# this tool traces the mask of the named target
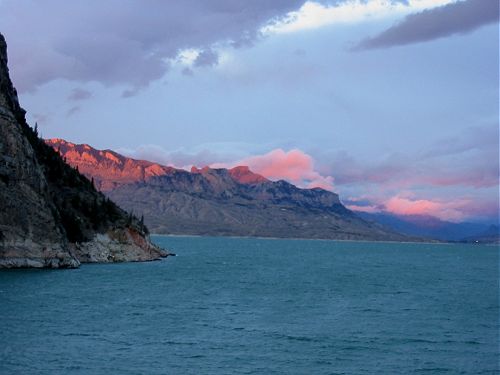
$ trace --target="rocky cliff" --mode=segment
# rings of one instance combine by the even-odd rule
[[[103,189],[107,195],[124,207],[145,217],[146,223],[154,233],[168,234],[248,236],[370,240],[383,240],[406,241],[410,238],[393,232],[375,223],[363,220],[343,206],[337,194],[321,189],[301,189],[285,181],[271,181],[251,171],[245,165],[231,169],[193,168],[189,172],[145,161],[130,159],[109,150],[97,150],[88,145],[77,145],[61,140],[49,140],[46,142],[59,151],[69,164],[77,167]]]
[[[342,205],[337,194],[321,189],[301,189],[285,181],[268,181],[253,183],[242,183],[232,177],[230,171],[223,169],[206,169],[201,173],[192,173],[185,171],[177,171],[168,175],[152,178],[147,182],[123,185],[106,193],[125,207],[145,216],[146,222],[155,233],[175,234],[240,236],[358,240],[382,240],[405,241],[409,238],[396,233],[374,223],[370,223],[360,218]]]
[[[144,160],[137,160],[125,157],[111,150],[97,150],[86,144],[76,144],[60,139],[55,138],[44,141],[60,153],[67,161],[71,165],[78,166],[80,172],[90,178],[92,178],[97,189],[101,191],[108,191],[126,183],[144,182],[153,177],[168,174],[172,172],[174,168],[164,166]]]
[[[95,188],[89,180],[63,161],[60,155],[38,138],[37,131],[26,123],[24,110],[20,107],[15,89],[10,79],[7,63],[7,47],[4,37],[0,35],[0,268],[11,267],[77,267],[82,262],[138,261],[157,259],[167,254],[149,241],[147,228],[140,221],[117,206]]]

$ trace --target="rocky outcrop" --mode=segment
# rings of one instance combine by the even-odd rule
[[[147,161],[134,159],[125,157],[111,150],[97,150],[86,144],[76,144],[57,138],[45,140],[45,142],[60,153],[70,165],[78,166],[80,172],[89,178],[93,178],[96,188],[102,191],[108,191],[124,184],[139,182],[144,182],[153,177],[164,175],[172,173],[175,169],[171,167],[164,166]]]
[[[131,228],[111,230],[105,233],[96,233],[94,237],[91,241],[74,244],[74,253],[79,260],[86,263],[124,262],[139,261],[147,261],[160,258],[165,255],[164,251],[155,246],[149,241],[139,232]]]
[[[39,138],[36,130],[29,127],[25,119],[25,111],[20,107],[16,91],[11,82],[7,65],[7,48],[5,40],[0,33],[0,268],[31,267],[71,268],[78,267],[80,262],[97,261],[154,260],[166,255],[164,251],[156,247],[149,241],[147,228],[136,218],[128,214],[95,189],[91,182],[76,170],[65,163],[59,155]]]
[[[251,171],[248,166],[238,166],[227,170],[228,175],[229,175],[231,179],[240,184],[248,185],[252,185],[271,181],[262,176]],[[209,176],[214,169],[208,167],[198,168],[194,166],[191,169],[191,173],[201,174],[205,176],[205,177]],[[226,169],[219,169],[222,170],[226,170]]]

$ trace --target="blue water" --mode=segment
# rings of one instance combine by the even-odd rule
[[[157,262],[82,266],[79,270],[46,271],[24,270],[0,272],[0,374],[367,374],[499,374],[498,353],[499,252],[497,247],[460,245],[395,244],[316,241],[210,238],[155,237],[155,241],[177,253],[177,257]]]

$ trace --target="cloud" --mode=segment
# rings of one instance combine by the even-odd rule
[[[79,101],[91,98],[92,97],[92,93],[84,89],[78,88],[76,88],[72,90],[72,91],[68,96],[68,100],[73,101]]]
[[[429,215],[451,221],[459,221],[478,218],[496,220],[499,214],[499,157],[498,140],[499,132],[497,124],[469,127],[451,136],[438,139],[417,153],[411,154],[396,153],[379,160],[363,160],[355,158],[346,151],[316,155],[316,160],[322,161],[318,168],[322,175],[334,175],[337,189],[349,209],[366,212],[389,212],[401,215]]]
[[[311,188],[319,187],[330,191],[334,190],[333,177],[329,176],[324,176],[315,170],[313,157],[300,150],[294,149],[287,152],[281,149],[275,149],[263,155],[258,155],[245,158],[235,162],[216,164],[211,166],[216,167],[232,167],[240,165],[248,166],[252,171],[272,180],[286,180],[300,187]]]
[[[498,124],[493,124],[489,126],[477,126],[465,128],[460,134],[453,136],[441,139],[435,142],[424,152],[422,156],[427,157],[437,157],[460,154],[469,151],[491,149],[498,149],[499,135],[499,129]]]
[[[398,215],[428,215],[436,217],[442,220],[457,222],[461,221],[467,216],[463,209],[471,202],[468,200],[436,201],[425,199],[412,199],[400,196],[394,196],[384,203],[385,211]]]
[[[464,1],[459,1],[442,6],[406,16],[404,20],[375,36],[361,41],[353,50],[362,50],[393,47],[415,43],[428,41],[453,35],[469,33],[482,26],[499,21],[499,4],[498,0],[468,0]]]
[[[132,87],[134,88],[124,90],[121,95],[122,98],[128,98],[132,97],[136,95],[141,91],[141,87]]]
[[[372,198],[360,197],[350,197],[342,199],[343,204],[349,209],[354,211],[371,213],[375,213],[383,211],[383,206],[382,206],[371,201]]]
[[[218,63],[217,48],[222,46],[238,48],[251,46],[264,35],[290,30],[302,30],[344,20],[359,21],[400,14],[447,3],[452,0],[364,1],[338,1],[335,6],[304,0],[216,0],[207,2],[203,0],[150,2],[146,6],[139,0],[127,2],[125,7],[121,0],[109,0],[105,2],[70,2],[62,0],[26,1],[5,0],[0,3],[0,24],[9,44],[9,54],[12,75],[19,92],[32,91],[44,84],[57,79],[63,79],[84,83],[94,81],[106,86],[123,85],[128,87],[123,94],[123,98],[134,95],[150,83],[163,77],[185,51],[191,51],[192,62],[197,66],[212,66]],[[22,29],[19,23],[19,18],[23,18]]]
[[[331,4],[328,2],[323,3],[320,1],[307,1],[299,10],[290,12],[286,16],[271,23],[263,28],[263,34],[284,33],[289,33],[314,29],[333,24],[339,24],[356,23],[370,20],[381,19],[387,17],[402,15],[428,8],[431,8],[449,3],[455,0],[404,0],[400,1],[380,0],[362,1],[364,0],[352,0],[348,1],[341,1]]]
[[[80,82],[96,81],[106,85],[125,85],[137,90],[162,77],[169,69],[170,61],[175,60],[181,50],[189,49],[208,50],[216,43],[227,43],[231,45],[248,45],[250,39],[259,37],[261,27],[273,19],[278,18],[302,5],[304,0],[257,0],[253,1],[239,0],[228,0],[152,1],[145,4],[139,0],[127,2],[125,7],[121,0],[110,0],[103,2],[69,2],[64,0],[26,1],[7,0],[0,2],[0,24],[9,44],[9,54],[12,75],[19,91],[33,90],[43,84],[59,78]],[[214,57],[206,54],[204,63],[215,61]],[[19,19],[23,20],[21,27]]]
[[[81,110],[81,107],[79,106],[74,106],[70,108],[66,113],[66,117],[69,117],[73,115]]]
[[[203,49],[198,55],[194,61],[194,66],[198,67],[207,66],[213,66],[218,64],[219,58],[218,54],[212,49]]]
[[[499,181],[498,124],[466,128],[453,136],[439,139],[417,154],[408,154],[396,153],[388,156],[381,160],[360,160],[355,158],[346,151],[341,151],[323,155],[317,158],[323,161],[319,168],[322,173],[335,175],[336,186],[365,185],[369,184],[386,188],[397,189],[407,189],[422,186],[445,187],[462,186],[476,188],[485,188],[498,187]]]
[[[131,158],[150,161],[162,164],[162,165],[171,166],[188,170],[193,166],[205,166],[224,162],[235,157],[232,155],[217,153],[206,150],[191,152],[183,150],[171,151],[166,150],[161,146],[149,144],[150,145],[141,145],[134,149],[126,148],[120,148],[116,149],[117,152]]]
[[[473,197],[449,198],[428,198],[416,197],[415,193],[406,191],[389,197],[372,197],[361,200],[354,198],[350,198],[344,201],[346,207],[354,211],[373,213],[391,213],[399,216],[412,215],[431,216],[445,221],[460,222],[467,220],[479,218],[488,218],[492,220],[497,220],[498,216],[498,199],[494,199]]]
[[[31,116],[36,123],[38,123],[45,124],[49,122],[52,116],[50,114],[40,113],[33,113],[35,114],[31,114]]]
[[[466,186],[476,188],[485,188],[499,186],[498,163],[493,158],[498,157],[498,153],[491,153],[489,158],[485,160],[481,157],[476,156],[472,159],[468,160],[464,160],[464,164],[449,165],[445,166],[443,162],[433,167],[427,176],[422,173],[420,177],[420,183],[435,186]]]

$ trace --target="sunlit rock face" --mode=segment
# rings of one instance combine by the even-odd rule
[[[91,182],[68,164],[49,146],[39,138],[36,131],[28,126],[25,119],[25,111],[20,107],[16,92],[10,79],[7,64],[7,46],[4,38],[0,33],[0,268],[34,267],[39,268],[73,268],[86,261],[101,261],[106,262],[152,260],[167,254],[149,242],[147,228],[136,218],[131,216],[95,189]],[[106,152],[102,157],[112,160],[115,155]],[[88,152],[85,156],[89,162],[96,162]],[[110,255],[104,257],[98,254]]]
[[[56,138],[46,140],[46,143],[60,153],[67,163],[78,168],[80,172],[89,178],[93,178],[96,188],[102,191],[108,191],[123,184],[146,181],[152,177],[168,174],[172,172],[174,168],[164,166],[154,163],[146,161],[133,159],[125,157],[110,150],[97,150],[85,144],[76,144],[60,139]]]
[[[100,190],[106,192],[125,184],[141,182],[145,182],[154,177],[171,175],[182,170],[148,161],[129,158],[110,150],[98,150],[86,144],[76,144],[57,138],[52,139],[47,139],[45,142],[59,152],[68,164],[78,168],[79,172],[85,175],[90,179],[94,179],[95,186]],[[237,183],[244,184],[256,184],[270,181],[264,177],[251,171],[247,166],[239,166],[228,170],[228,176]],[[214,169],[207,167],[200,168],[192,167],[191,173],[201,174],[209,178]]]

